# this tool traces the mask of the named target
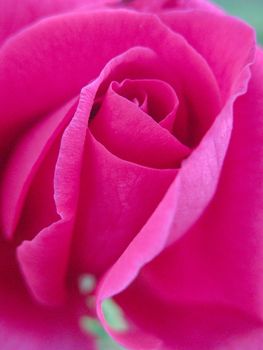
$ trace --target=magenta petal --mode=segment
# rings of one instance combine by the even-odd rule
[[[117,296],[116,300],[124,309],[126,315],[128,315],[133,326],[137,325],[138,329],[145,330],[139,336],[143,337],[143,334],[152,334],[162,340],[162,345],[158,347],[158,341],[148,349],[156,348],[163,350],[201,350],[205,349],[214,350],[222,350],[229,349],[238,350],[242,349],[247,350],[256,349],[260,349],[260,345],[263,339],[263,324],[259,319],[237,309],[229,305],[221,304],[216,301],[210,302],[185,302],[181,300],[173,303],[155,294],[151,284],[139,277],[127,290]],[[140,349],[138,340],[136,348],[134,342],[129,344],[132,349]],[[176,280],[176,275],[175,282],[179,288],[184,279]],[[173,268],[173,265],[166,265],[164,272]],[[191,290],[194,296],[196,285]],[[154,284],[161,283],[157,279]],[[202,285],[202,280],[198,282]],[[119,337],[124,338],[124,334]]]
[[[180,298],[184,296],[189,300],[208,301],[215,300],[244,311],[263,320],[263,303],[262,299],[263,287],[263,280],[262,276],[263,260],[262,216],[261,214],[263,205],[262,192],[262,183],[263,165],[261,160],[263,156],[263,147],[262,143],[263,131],[263,89],[262,85],[263,71],[263,52],[258,50],[255,63],[252,67],[252,74],[247,93],[238,99],[234,109],[235,113],[234,126],[230,146],[223,169],[216,196],[207,211],[185,239],[179,245],[174,247],[176,259],[172,262],[176,265],[178,287],[167,286],[163,288],[177,289],[176,295]],[[178,258],[184,254],[195,257],[189,260],[186,268],[183,259]],[[195,289],[195,296],[189,291]],[[167,281],[175,280],[170,276]],[[201,284],[197,284],[197,280],[202,280]],[[183,273],[183,281],[180,279]]]
[[[75,244],[74,255],[75,265],[82,270],[100,275],[117,259],[133,238],[139,231],[160,201],[176,174],[177,170],[152,169],[122,160],[110,153],[91,136],[87,136],[87,142],[83,161],[82,182],[78,213],[75,230]],[[103,250],[103,254],[97,253]]]
[[[135,337],[131,337],[112,332],[106,324],[100,307],[103,300],[117,294],[126,288],[131,281],[135,279],[141,268],[155,257],[168,245],[173,243],[184,235],[202,214],[209,203],[214,196],[231,136],[233,121],[233,105],[237,98],[247,92],[247,85],[250,78],[250,71],[249,67],[253,61],[254,57],[253,49],[255,45],[252,31],[250,40],[246,42],[246,50],[242,58],[243,65],[236,79],[232,89],[233,93],[216,119],[214,123],[202,140],[200,144],[183,164],[179,173],[158,207],[141,231],[130,244],[124,253],[105,276],[98,291],[97,307],[98,313],[107,330],[125,345],[129,345],[134,349],[139,349],[140,346]],[[152,349],[150,346],[144,349]],[[202,187],[202,192],[198,191]]]
[[[134,46],[142,46],[150,48],[155,51],[160,59],[160,64],[167,69],[167,75],[173,82],[173,86],[181,93],[187,94],[194,114],[201,116],[200,123],[210,125],[219,109],[218,100],[218,89],[212,73],[205,61],[187,43],[181,36],[171,32],[155,17],[151,15],[139,14],[132,11],[119,11],[102,11],[91,13],[79,13],[48,18],[25,30],[9,40],[0,50],[0,109],[5,117],[0,119],[0,149],[5,153],[11,143],[22,129],[26,129],[30,123],[49,111],[58,107],[62,103],[76,95],[82,87],[97,77],[105,65],[110,59]],[[188,62],[186,74],[184,62]],[[174,61],[169,60],[171,55],[175,57]],[[172,68],[174,74],[173,78],[170,73]],[[119,35],[125,31],[125,37]],[[106,25],[109,31],[104,30]],[[140,30],[143,25],[145,30]],[[95,56],[96,60],[91,58]]]
[[[111,0],[44,0],[40,2],[33,0],[25,0],[21,1],[17,0],[0,1],[0,45],[9,37],[17,32],[22,30],[33,23],[46,17],[58,14],[75,11],[82,11],[92,8],[98,8],[115,1]]]
[[[85,309],[85,305],[72,294],[71,297],[71,302],[65,305],[61,308],[49,309],[37,304],[31,298],[26,289],[21,277],[15,255],[14,246],[0,239],[0,308],[1,312],[0,325],[0,349],[16,350],[57,350],[61,348],[68,350],[76,349],[85,350],[95,350],[95,345],[93,339],[87,334],[82,333],[79,327],[79,319]]]
[[[130,4],[128,3],[127,5],[132,7],[138,10],[153,12],[160,12],[164,10],[171,9],[183,10],[200,9],[214,12],[218,12],[219,10],[216,6],[209,1],[207,0],[133,0]]]
[[[158,122],[160,122],[171,114],[173,118],[170,119],[175,119],[176,111],[178,107],[179,102],[173,87],[166,83],[165,81],[156,79],[125,79],[121,84],[114,83],[114,90],[120,95],[132,101],[137,98],[142,105],[146,102],[147,107],[144,111],[149,114],[152,118]],[[143,95],[143,101],[140,101],[142,98]]]
[[[115,88],[116,92],[132,101],[137,101],[138,106],[146,113],[148,114],[162,126],[171,132],[173,132],[173,129],[176,117],[176,113],[179,105],[179,101],[175,91],[172,86],[167,83],[163,80],[153,79],[147,79],[126,79],[120,84],[115,84]]]
[[[54,194],[57,212],[61,219],[42,230],[32,241],[24,241],[18,249],[18,258],[22,271],[29,286],[36,299],[43,303],[52,304],[58,304],[64,301],[66,296],[65,280],[71,243],[72,231],[77,205],[79,186],[79,179],[82,161],[82,153],[86,132],[87,116],[80,112],[83,101],[80,100],[78,108],[74,116],[69,125],[65,130],[62,139],[55,171],[54,186]]]
[[[12,290],[0,291],[1,306],[0,345],[1,349],[20,350],[57,350],[62,348],[66,350],[78,349],[79,350],[96,350],[95,343],[91,336],[85,334],[80,330],[78,317],[76,317],[72,311],[76,305],[72,302],[71,308],[65,308],[61,310],[57,310],[49,311],[35,305],[28,297],[24,297],[23,293],[19,289],[14,296]]]
[[[181,33],[194,48],[205,58],[212,70],[218,82],[221,92],[222,97],[224,102],[233,91],[233,87],[244,63],[244,58],[251,53],[247,50],[247,44],[251,39],[251,35],[252,29],[243,22],[232,17],[220,14],[212,13],[208,13],[201,11],[172,11],[161,15],[162,20],[176,32]],[[205,37],[205,41],[199,39]]]
[[[169,132],[162,127],[148,115],[144,112],[134,103],[116,93],[113,88],[116,84],[113,84],[103,98],[102,105],[90,125],[91,130],[96,139],[100,142],[109,150],[114,154],[123,159],[143,165],[158,168],[172,168],[179,167],[181,161],[189,154],[190,150],[182,144]]]
[[[263,90],[261,82],[263,77],[263,52],[258,50],[256,60],[251,69],[252,74],[247,93],[237,100],[234,109],[235,116],[233,132],[216,194],[208,208],[201,218],[183,238],[164,251],[154,260],[143,269],[133,285],[118,298],[125,310],[133,319],[139,325],[160,336],[174,348],[191,349],[217,348],[222,349],[247,350],[260,348],[263,334],[263,305],[262,300],[263,284],[262,271],[263,265],[262,210],[263,204],[262,195],[263,153],[262,139],[263,135]]]
[[[35,298],[42,303],[52,305],[61,303],[65,300],[67,293],[65,283],[71,244],[74,223],[78,201],[83,153],[89,116],[98,88],[102,82],[110,76],[113,68],[125,59],[133,59],[142,53],[147,54],[152,51],[139,48],[134,48],[117,57],[110,61],[102,72],[98,79],[83,89],[80,98],[76,113],[64,132],[55,169],[54,190],[54,194],[57,213],[61,219],[40,231],[31,241],[24,241],[18,249],[17,253],[19,262],[26,281]]]
[[[73,113],[71,109],[73,102],[71,101],[62,108],[44,118],[29,130],[25,134],[16,145],[10,157],[7,165],[4,171],[3,179],[1,185],[1,224],[4,234],[7,238],[11,238],[17,224],[24,203],[25,197],[32,181],[41,163],[59,134],[69,121]]]

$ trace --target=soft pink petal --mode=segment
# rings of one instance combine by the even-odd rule
[[[250,76],[249,66],[253,61],[254,57],[252,48],[255,46],[253,32],[251,32],[250,40],[246,42],[246,50],[242,56],[243,64],[233,87],[233,93],[212,126],[204,137],[200,144],[183,164],[179,173],[161,203],[152,216],[124,253],[104,278],[98,291],[98,312],[102,321],[109,332],[110,330],[104,321],[104,318],[100,309],[100,303],[106,298],[113,296],[125,289],[136,276],[141,268],[159,254],[167,244],[171,244],[183,236],[203,213],[215,193],[224,160],[228,147],[231,135],[233,123],[233,105],[237,98],[245,93]],[[128,345],[134,349],[139,349],[139,344],[135,338],[110,332],[120,341],[125,345]],[[140,336],[147,339],[147,335],[145,334]],[[146,349],[151,349],[152,343],[150,345]]]

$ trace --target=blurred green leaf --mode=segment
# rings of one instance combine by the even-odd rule
[[[242,18],[256,29],[258,41],[263,44],[263,0],[249,0],[251,1],[245,0],[214,0],[214,2],[218,3],[221,7],[225,8],[229,13],[235,16]]]
[[[96,285],[96,280],[94,276],[89,274],[84,274],[79,277],[79,289],[81,293],[85,295],[86,294],[91,293],[94,289]]]
[[[93,318],[86,316],[81,319],[81,328],[85,331],[91,334],[95,337],[98,349],[101,350],[125,350],[124,348],[120,346],[111,339],[97,320]]]
[[[108,299],[103,302],[102,307],[105,318],[112,329],[119,331],[125,331],[128,327],[125,321],[123,313],[120,307],[111,299]]]

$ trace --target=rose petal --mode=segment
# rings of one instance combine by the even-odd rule
[[[80,100],[78,109],[63,135],[55,170],[54,187],[54,195],[57,212],[61,219],[45,228],[31,241],[24,241],[18,249],[18,259],[24,275],[35,297],[41,302],[51,304],[57,304],[63,302],[66,296],[65,282],[72,232],[78,197],[79,186],[79,182],[82,160],[82,151],[85,138],[87,117],[80,112],[83,101]]]
[[[173,131],[176,114],[179,105],[179,101],[175,91],[172,86],[168,84],[163,80],[153,79],[155,73],[153,72],[150,79],[126,79],[118,86],[116,91],[125,97],[131,100],[133,99],[138,100],[142,99],[142,95],[144,99],[142,102],[140,107],[143,111],[147,113],[163,127],[170,131],[172,133]],[[137,97],[133,97],[135,93]]]
[[[263,200],[262,179],[263,165],[260,161],[263,156],[262,135],[263,125],[263,90],[261,82],[263,77],[263,52],[258,50],[255,63],[252,67],[252,74],[247,93],[238,99],[235,105],[235,114],[234,127],[229,149],[225,161],[217,192],[207,211],[182,240],[173,245],[143,269],[133,286],[117,298],[125,306],[125,310],[142,326],[147,325],[149,331],[159,335],[178,348],[197,349],[212,348],[250,349],[259,347],[263,332],[263,306],[262,302],[263,282],[262,276],[263,260],[262,216]]]
[[[262,177],[263,169],[261,160],[263,152],[262,141],[262,126],[263,105],[262,101],[263,91],[261,84],[261,80],[263,76],[263,52],[258,50],[256,61],[252,68],[252,78],[250,82],[248,92],[238,100],[235,106],[235,116],[233,134],[223,170],[217,193],[209,208],[202,218],[193,228],[187,237],[160,258],[160,262],[165,264],[165,260],[176,267],[174,271],[175,277],[167,276],[165,289],[171,291],[175,299],[184,297],[188,300],[207,301],[216,300],[257,316],[263,317],[262,310],[262,290],[263,286],[262,273],[262,259],[261,210],[263,205],[262,196]],[[182,258],[184,254],[195,258],[187,260],[187,269]],[[172,284],[176,277],[178,283],[176,287]],[[195,294],[190,293],[194,286]],[[183,282],[179,280],[183,274]],[[197,284],[198,280],[203,282]],[[167,286],[170,281],[171,285]]]
[[[1,185],[1,224],[4,235],[8,238],[12,237],[20,216],[26,196],[32,181],[41,163],[46,156],[58,136],[69,121],[73,114],[72,107],[75,101],[71,101],[54,113],[52,113],[41,120],[23,135],[19,141],[14,147],[3,174],[3,179]]]
[[[241,21],[232,17],[220,14],[203,12],[204,11],[174,11],[161,14],[161,19],[176,32],[182,34],[195,49],[206,59],[214,74],[218,82],[224,103],[233,91],[233,87],[240,71],[243,65],[243,58],[247,53],[247,43],[251,37],[251,29],[248,25]],[[205,40],[200,40],[200,38],[205,38]]]
[[[189,154],[190,150],[182,144],[172,135],[153,120],[150,116],[143,112],[140,108],[130,101],[116,93],[113,88],[114,84],[108,89],[101,106],[93,121],[90,124],[90,128],[93,134],[99,142],[103,144],[112,153],[123,159],[146,166],[157,168],[174,168],[179,166],[181,161]]]
[[[0,128],[1,154],[7,154],[10,144],[22,129],[26,129],[30,123],[78,93],[80,89],[93,79],[97,77],[105,64],[113,57],[134,46],[144,46],[152,48],[157,53],[164,65],[168,65],[167,77],[173,80],[172,85],[176,87],[176,91],[186,94],[187,100],[192,112],[193,124],[198,131],[197,134],[202,134],[212,122],[220,107],[218,89],[212,73],[206,63],[187,43],[180,35],[174,34],[155,17],[151,15],[144,15],[129,11],[119,11],[103,11],[85,14],[77,14],[65,15],[46,19],[20,33],[11,39],[1,48],[0,55],[1,64],[0,69],[0,109],[5,117],[0,119]],[[170,70],[171,64],[174,72],[173,77]],[[187,73],[185,73],[185,62],[187,62]],[[171,62],[171,56],[176,58]],[[104,30],[106,25],[109,31]],[[95,56],[96,60],[90,58]]]
[[[197,9],[201,9],[214,12],[218,12],[220,11],[217,6],[206,0],[134,0],[132,1],[127,1],[127,5],[123,0],[126,6],[130,6],[138,10],[150,12],[159,12],[163,10],[172,9],[182,10]]]
[[[154,48],[165,62],[170,62],[171,53],[177,59],[174,63],[176,81],[188,91],[197,107],[210,118],[214,118],[214,111],[218,109],[217,90],[212,73],[200,56],[195,53],[182,37],[172,33],[154,17],[126,11],[100,12],[101,13],[68,15],[48,19],[24,31],[8,42],[1,50],[1,87],[1,110],[6,116],[1,121],[1,140],[5,147],[21,127],[21,119],[25,125],[38,115],[60,103],[75,92],[88,81],[95,77],[110,58],[139,43]],[[55,195],[57,210],[62,219],[41,232],[33,241],[23,243],[18,251],[19,258],[23,272],[35,296],[44,303],[60,303],[65,295],[64,281],[77,199],[82,149],[84,143],[86,119],[77,115],[64,134],[56,169],[55,184]],[[196,78],[193,84],[182,72],[182,60],[187,60],[189,69]],[[211,94],[211,109],[205,111],[201,102],[207,98],[207,93]],[[91,54],[97,56],[97,60],[88,60]],[[52,240],[52,249],[44,243]],[[59,246],[64,231],[63,247]],[[41,81],[36,90],[35,81]],[[103,30],[106,24],[111,31]],[[119,36],[125,31],[125,39]],[[108,46],[109,41],[116,44]],[[49,249],[51,256],[47,258]],[[200,90],[200,84],[205,88]],[[57,269],[53,269],[57,262]],[[108,49],[103,49],[102,44]]]
[[[72,11],[81,11],[92,8],[99,8],[116,1],[108,0],[55,0],[57,1],[49,0],[44,0],[40,2],[36,2],[35,0],[25,0],[21,1],[17,0],[10,0],[6,1],[0,1],[0,45],[9,37],[17,32],[17,31],[22,30],[29,25],[48,16],[59,14]]]
[[[1,312],[0,327],[0,348],[8,350],[44,350],[48,349],[52,350],[56,350],[62,347],[67,350],[77,349],[84,350],[95,350],[95,345],[93,339],[87,334],[82,333],[79,327],[79,318],[85,307],[72,295],[71,303],[57,309],[46,309],[38,305],[32,300],[28,294],[21,278],[15,258],[15,251],[12,245],[4,243],[1,238],[0,245],[0,308]]]
[[[249,67],[254,60],[253,48],[255,44],[253,32],[251,31],[250,38],[246,43],[246,49],[242,57],[243,65],[233,87],[233,93],[210,129],[204,137],[200,144],[193,152],[184,163],[174,182],[170,187],[166,195],[150,219],[109,272],[105,276],[98,291],[97,308],[98,314],[106,329],[110,333],[124,345],[130,346],[134,349],[140,348],[137,336],[147,340],[147,334],[136,334],[136,337],[124,334],[118,334],[110,330],[106,323],[100,307],[103,300],[117,294],[126,288],[132,280],[136,278],[141,267],[148,263],[162,251],[167,244],[171,244],[183,236],[198,219],[214,196],[231,135],[233,122],[233,105],[237,98],[245,93],[250,76]],[[150,337],[147,349],[152,349],[152,337]],[[202,193],[198,190],[202,188]]]
[[[179,102],[176,93],[172,87],[163,80],[158,80],[153,78],[151,79],[128,79],[124,80],[121,84],[114,84],[114,90],[120,95],[125,97],[130,100],[132,100],[137,97],[137,93],[143,95],[147,102],[147,107],[145,111],[147,113],[155,120],[162,125],[163,120],[167,118],[170,120],[171,128],[174,120],[176,116],[176,111],[178,107]]]
[[[262,323],[259,319],[228,305],[222,304],[215,301],[211,302],[192,302],[194,303],[180,301],[172,303],[161,298],[151,289],[152,285],[141,279],[137,279],[130,287],[115,299],[120,305],[124,307],[125,314],[129,316],[132,328],[135,325],[145,332],[138,335],[142,338],[144,333],[151,334],[163,340],[162,345],[159,345],[157,341],[149,349],[171,350],[175,349],[182,350],[201,350],[205,349],[218,350],[223,350],[227,349],[240,350],[260,349],[260,345],[263,339],[262,327]],[[130,348],[135,349],[141,349],[139,341],[134,341],[129,343]],[[172,269],[174,265],[167,265],[166,270]],[[183,280],[181,278],[176,285],[179,287]],[[120,334],[120,340],[123,340],[125,334]],[[192,289],[192,294],[194,295],[196,284]],[[203,284],[200,280],[198,284]],[[155,283],[161,283],[156,280]]]
[[[54,194],[57,213],[60,218],[59,220],[44,228],[30,241],[24,241],[17,250],[18,260],[27,283],[32,293],[37,300],[42,303],[51,305],[64,303],[67,295],[66,277],[74,224],[78,200],[83,153],[89,116],[96,94],[101,83],[109,77],[112,72],[114,67],[124,60],[127,55],[127,60],[134,59],[137,61],[141,54],[151,56],[153,51],[140,48],[135,48],[122,55],[116,57],[111,61],[107,65],[97,80],[85,87],[82,92],[76,113],[64,132],[55,169],[54,190]]]
[[[84,156],[78,215],[76,220],[74,257],[76,266],[83,271],[99,274],[103,273],[120,255],[144,224],[160,201],[176,174],[178,170],[161,170],[144,167],[119,159],[110,153],[88,134]],[[103,254],[97,253],[103,250]]]

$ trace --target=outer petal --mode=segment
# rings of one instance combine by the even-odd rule
[[[21,1],[17,0],[0,0],[0,46],[10,35],[14,35],[18,31],[23,30],[27,26],[45,17],[72,11],[85,11],[94,8],[98,8],[116,1],[108,0],[55,0],[57,1],[49,0],[45,0],[38,2],[35,0],[25,0]]]
[[[131,330],[136,326],[145,333],[136,334],[138,341],[133,341],[128,349],[140,349],[140,337],[144,338],[150,334],[162,339],[162,343],[158,343],[157,338],[149,349],[168,350],[201,350],[205,349],[210,350],[251,350],[257,349],[261,350],[261,346],[263,339],[263,324],[258,318],[233,307],[216,302],[187,302],[179,301],[171,303],[157,295],[152,284],[148,284],[143,278],[139,277],[125,292],[117,296],[116,300],[123,308],[127,317],[131,322]],[[183,278],[174,281],[180,289]],[[173,265],[167,264],[164,273],[170,269],[173,270]],[[192,289],[192,294],[194,295],[196,284]],[[155,279],[155,285],[161,282],[157,279]],[[124,337],[125,333],[119,336]]]
[[[22,270],[28,284],[34,296],[43,303],[52,304],[59,304],[65,301],[66,295],[65,281],[68,264],[72,234],[77,205],[79,189],[79,184],[82,161],[83,147],[86,134],[86,130],[87,116],[81,113],[83,101],[80,99],[78,108],[74,116],[68,126],[65,130],[62,138],[57,163],[56,161],[54,180],[54,195],[57,213],[60,218],[43,229],[30,241],[24,241],[18,249],[18,259]]]
[[[38,305],[32,300],[27,291],[21,278],[15,258],[15,252],[14,247],[9,244],[5,243],[1,239],[0,244],[0,348],[6,350],[56,350],[62,348],[66,350],[78,349],[81,350],[95,350],[95,345],[93,341],[87,334],[82,333],[79,327],[79,318],[85,306],[80,303],[72,296],[71,303],[64,306],[60,309],[46,309]]]
[[[14,146],[6,167],[3,172],[3,177],[1,185],[1,195],[0,199],[1,209],[1,226],[4,234],[7,238],[11,238],[15,230],[17,224],[19,220],[26,196],[32,182],[39,168],[52,147],[57,141],[66,125],[72,117],[74,108],[72,105],[76,105],[76,98],[75,101],[71,101],[56,112],[49,115],[43,118],[26,132]],[[39,196],[39,201],[42,196]],[[40,190],[37,191],[39,195]]]
[[[213,4],[208,0],[134,0],[132,1],[127,1],[127,5],[137,10],[153,12],[161,12],[167,10],[180,10],[199,9],[214,12],[222,12],[215,4]]]
[[[234,82],[243,64],[243,58],[247,48],[244,44],[250,40],[251,34],[251,28],[246,24],[229,16],[216,13],[209,13],[202,11],[171,11],[160,15],[163,21],[176,32],[182,34],[193,47],[204,57],[214,73],[219,85],[224,103],[232,92]],[[201,41],[200,38],[206,38]]]

